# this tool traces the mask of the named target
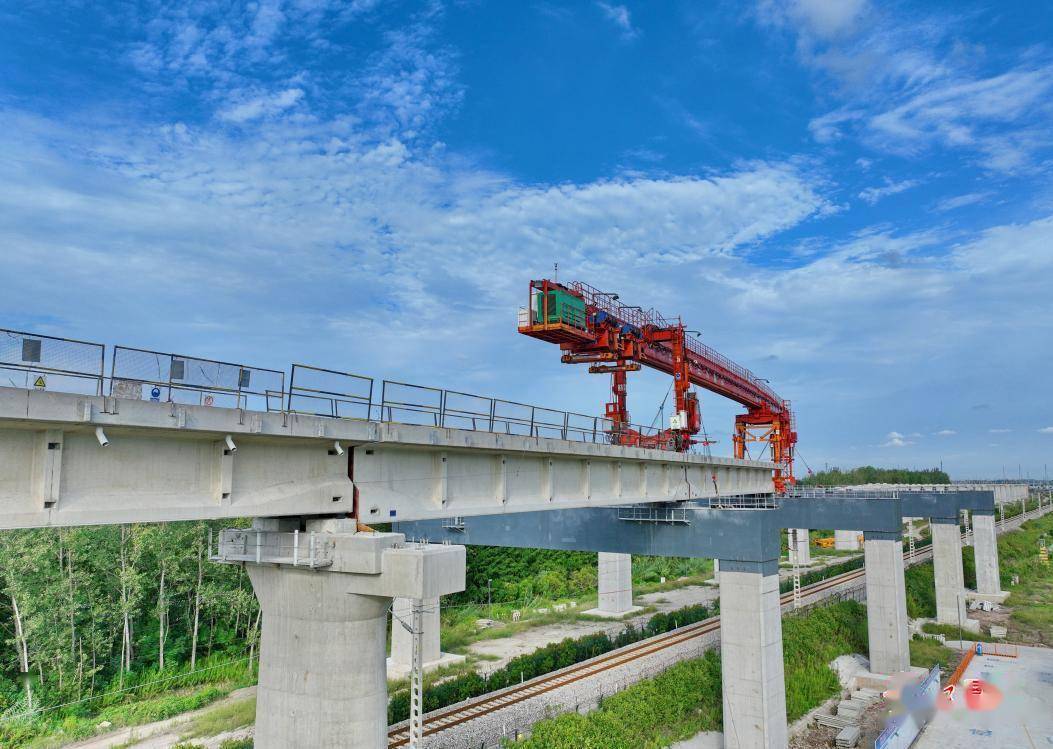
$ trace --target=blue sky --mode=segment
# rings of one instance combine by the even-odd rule
[[[711,345],[760,373],[797,406],[801,456],[811,465],[944,465],[959,477],[1041,472],[1053,459],[1053,413],[1046,387],[1053,362],[1053,182],[1053,18],[1043,3],[752,0],[740,2],[433,2],[292,0],[22,3],[0,11],[0,325],[283,368],[291,361],[600,413],[607,382],[559,363],[556,349],[513,332],[529,280],[553,269],[685,319]],[[649,424],[669,382],[646,371],[631,378],[633,420]],[[736,405],[703,393],[704,423],[726,453]]]

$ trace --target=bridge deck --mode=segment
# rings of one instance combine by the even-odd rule
[[[158,521],[209,518],[341,514],[356,513],[366,523],[602,505],[660,502],[734,494],[771,494],[773,464],[560,439],[274,411],[265,412],[0,387],[0,528]]]

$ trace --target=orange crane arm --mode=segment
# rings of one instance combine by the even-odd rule
[[[560,345],[565,363],[590,363],[590,372],[612,374],[612,401],[607,404],[606,415],[612,422],[612,436],[618,443],[686,451],[695,441],[691,437],[700,430],[701,414],[694,394],[689,389],[693,384],[744,405],[748,412],[737,416],[734,439],[735,457],[746,457],[749,443],[763,443],[770,448],[772,461],[778,465],[774,473],[775,488],[780,492],[793,482],[793,450],[797,437],[788,401],[782,400],[764,380],[690,336],[680,319],[668,320],[655,310],[620,304],[618,294],[603,292],[580,281],[563,284],[549,280],[537,280],[530,283],[530,308],[521,312],[519,332]],[[626,373],[640,369],[641,364],[673,376],[676,395],[676,414],[669,429],[648,437],[630,427],[626,402]]]

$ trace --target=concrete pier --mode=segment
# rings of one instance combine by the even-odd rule
[[[860,531],[854,530],[835,530],[835,549],[839,550],[858,551],[860,547],[859,542]]]
[[[641,607],[632,605],[632,555],[626,554],[599,552],[598,557],[598,607],[587,611],[586,614],[605,617],[619,617],[640,611]]]
[[[222,532],[218,561],[244,563],[263,611],[254,745],[260,749],[283,749],[294,747],[385,749],[387,745],[386,627],[388,610],[394,597],[426,600],[464,589],[465,547],[448,545],[406,545],[402,533],[354,533],[354,521],[323,521],[307,525],[318,532],[295,534],[270,521],[261,521],[254,530],[234,529]]]
[[[908,622],[906,604],[904,566],[902,538],[899,533],[865,532],[864,546],[870,667],[874,674],[891,675],[910,669]]]
[[[387,662],[387,670],[388,678],[402,678],[408,675],[412,669],[412,635],[401,622],[411,622],[413,600],[406,598],[396,598],[392,605],[391,630],[391,655]],[[424,600],[423,631],[423,667],[425,671],[464,662],[465,656],[441,652],[440,641],[440,599],[436,597]]]
[[[766,562],[747,562],[722,560],[720,564],[721,659],[722,663],[724,749],[781,749],[787,745],[787,730],[778,568],[777,559]]]
[[[931,523],[937,616],[937,623],[957,625],[967,623],[961,538],[957,517],[954,518],[932,518]]]
[[[809,533],[809,529],[787,529],[788,545],[788,549],[792,550],[795,544],[797,552],[797,563],[800,565],[807,565],[811,563]]]
[[[977,589],[977,594],[998,596],[1005,595],[1001,589],[998,551],[995,526],[995,514],[991,513],[973,511],[973,528]]]

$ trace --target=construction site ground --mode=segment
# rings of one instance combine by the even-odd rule
[[[988,710],[970,710],[963,699],[954,700],[950,710],[940,710],[915,744],[916,749],[1031,749],[1053,745],[1053,649],[1019,646],[1016,659],[986,655],[974,657],[964,675],[964,680],[980,678],[1000,690],[1003,699],[996,708]]]

